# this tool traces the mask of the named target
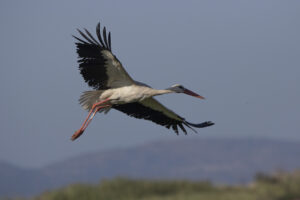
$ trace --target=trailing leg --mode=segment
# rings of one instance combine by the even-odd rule
[[[81,129],[79,129],[72,135],[71,140],[73,140],[73,141],[79,137],[84,131],[95,115],[100,109],[111,106],[109,105],[101,105],[109,101],[109,99],[107,99],[102,101],[101,101],[94,104],[93,105],[91,110],[90,110],[88,115],[80,128]],[[91,117],[92,112],[93,114]]]

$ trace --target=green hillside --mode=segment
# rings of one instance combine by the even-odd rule
[[[215,186],[207,182],[176,181],[162,180],[136,180],[123,178],[119,178],[112,180],[103,181],[97,185],[75,184],[61,189],[47,192],[42,194],[33,200],[114,200],[203,200],[285,200],[300,200],[300,171],[296,171],[291,173],[277,173],[273,175],[257,174],[253,183],[243,186],[229,186],[223,185]]]

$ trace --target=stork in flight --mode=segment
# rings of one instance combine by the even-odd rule
[[[82,107],[89,111],[88,115],[85,120],[80,129],[75,132],[71,138],[73,141],[82,134],[97,112],[102,112],[106,113],[112,108],[122,112],[132,117],[149,120],[155,123],[173,129],[178,135],[178,125],[185,134],[187,133],[185,126],[196,132],[192,127],[199,128],[204,128],[215,124],[209,121],[198,124],[194,124],[187,121],[157,101],[152,97],[159,95],[171,93],[184,93],[202,99],[203,97],[185,88],[181,85],[177,84],[169,88],[160,90],[154,89],[143,83],[133,80],[125,70],[120,62],[112,52],[111,45],[111,34],[106,32],[106,28],[104,27],[101,36],[100,27],[100,23],[97,24],[96,29],[97,40],[85,29],[85,33],[79,30],[78,31],[82,38],[74,37],[77,41],[76,44],[78,56],[79,69],[82,76],[89,86],[96,90],[91,91],[87,91],[82,94],[79,100]]]

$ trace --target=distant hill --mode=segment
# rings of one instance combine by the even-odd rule
[[[123,178],[119,178],[103,181],[98,184],[72,184],[65,187],[43,193],[35,198],[33,200],[56,200],[60,199],[67,200],[140,200],[169,200],[173,199],[180,200],[214,200],[218,199],[243,200],[295,200],[300,200],[300,171],[274,173],[271,175],[261,174],[256,176],[254,181],[247,185],[214,185],[208,182],[199,181],[159,180],[140,179],[136,180]]]
[[[40,188],[39,183],[44,182],[43,175],[36,170],[24,169],[2,162],[0,162],[0,197],[5,196],[9,196],[30,195],[41,191]]]
[[[62,162],[59,162],[38,170],[22,169],[4,163],[0,163],[0,196],[14,196],[33,195],[41,192],[47,189],[57,188],[74,182],[93,183],[98,182],[103,179],[109,179],[118,176],[137,178],[172,179],[207,180],[218,183],[242,183],[249,182],[257,172],[268,172],[280,169],[285,170],[289,170],[300,168],[300,142],[294,142],[263,139],[194,139],[183,139],[177,140],[156,142],[135,147],[92,153],[71,158]]]

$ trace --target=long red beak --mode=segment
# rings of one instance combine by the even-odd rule
[[[187,89],[185,89],[184,92],[185,94],[196,97],[196,98],[205,99],[204,97],[197,94]]]

